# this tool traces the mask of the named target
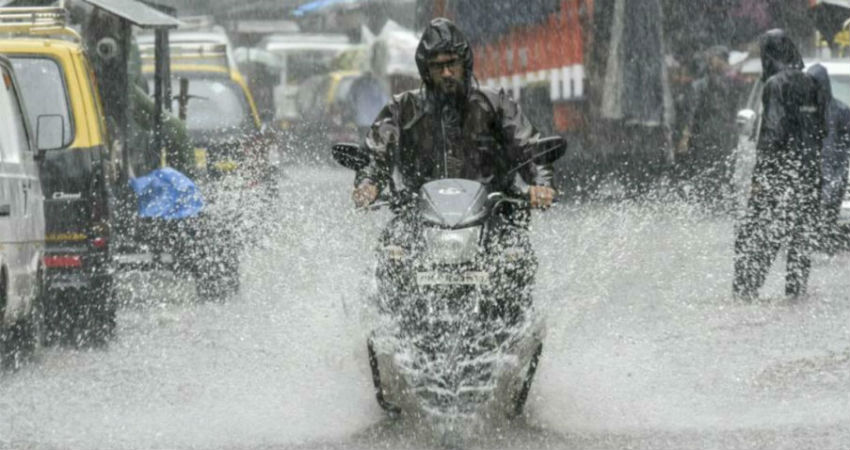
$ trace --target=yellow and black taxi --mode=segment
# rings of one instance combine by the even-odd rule
[[[110,268],[110,178],[114,173],[113,156],[108,145],[106,123],[93,72],[78,34],[65,26],[65,10],[46,8],[0,8],[0,52],[9,58],[17,75],[28,116],[37,137],[37,147],[45,154],[40,166],[46,225],[46,246],[44,259],[46,295],[44,307],[48,332],[68,331],[105,336],[112,333],[115,325],[115,306],[112,301],[112,278]]]
[[[260,117],[245,80],[232,63],[227,43],[212,39],[209,33],[199,33],[193,40],[192,33],[181,33],[171,37],[170,46],[173,111],[180,111],[195,150],[196,169],[214,179],[227,173],[238,171],[254,183],[262,182],[268,175],[268,153],[262,140]],[[143,72],[149,83],[153,83],[152,41],[144,35],[137,38],[143,61]],[[181,92],[181,81],[185,90]]]

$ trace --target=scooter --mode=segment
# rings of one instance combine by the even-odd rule
[[[528,211],[528,201],[476,181],[463,179],[441,179],[425,183],[415,194],[400,186],[399,177],[394,175],[390,194],[370,208],[389,207],[396,214],[382,234],[377,248],[376,297],[379,322],[368,338],[367,349],[378,404],[390,414],[427,418],[511,418],[522,413],[542,351],[544,332],[543,322],[532,306],[531,290],[537,262],[533,254],[527,232],[515,223],[510,209]],[[559,136],[540,140],[530,160],[511,170],[510,175],[528,164],[550,164],[565,154],[567,144]],[[369,153],[355,144],[337,144],[332,147],[334,159],[344,167],[355,170],[365,167],[370,161]]]

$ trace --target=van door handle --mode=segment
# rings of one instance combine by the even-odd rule
[[[2,204],[4,205],[0,205],[0,217],[6,217],[11,215],[11,204]]]

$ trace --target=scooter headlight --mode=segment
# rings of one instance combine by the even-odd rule
[[[477,253],[481,234],[481,226],[454,230],[450,230],[434,228],[427,228],[424,230],[425,248],[425,252],[428,258],[434,263],[453,264],[457,264],[472,261]]]

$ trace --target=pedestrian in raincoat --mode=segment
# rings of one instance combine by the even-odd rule
[[[798,296],[805,293],[810,269],[809,254],[815,246],[818,238],[818,223],[821,218],[821,151],[826,125],[827,101],[814,78],[803,72],[803,62],[798,49],[784,31],[778,29],[765,32],[760,41],[764,87],[762,96],[763,114],[756,150],[756,161],[752,178],[751,190],[745,215],[738,225],[735,246],[734,276],[733,291],[738,298],[750,299],[756,296],[783,241],[788,241],[785,292],[787,296]]]
[[[823,92],[823,96],[829,99],[826,118],[827,122],[827,132],[823,143],[822,158],[823,184],[822,188],[823,202],[823,216],[821,233],[820,248],[828,252],[833,252],[841,241],[841,231],[837,229],[837,222],[843,200],[847,189],[848,173],[848,163],[850,163],[850,106],[832,96],[831,85],[827,69],[819,64],[815,64],[806,71],[815,78]]]
[[[709,202],[720,199],[725,189],[729,189],[733,167],[733,152],[737,144],[737,131],[736,118],[739,98],[743,90],[744,82],[737,77],[728,64],[729,52],[725,46],[718,45],[709,48],[703,56],[705,71],[699,78],[692,82],[684,111],[683,126],[677,150],[677,161],[685,178],[692,181],[701,200]]]

